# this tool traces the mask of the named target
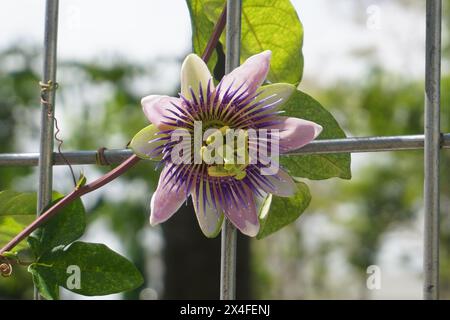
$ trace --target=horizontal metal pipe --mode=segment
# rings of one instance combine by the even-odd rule
[[[424,135],[404,135],[402,136],[388,136],[366,137],[357,137],[341,139],[317,140],[297,150],[288,153],[293,155],[308,154],[339,153],[351,152],[349,153],[375,152],[411,150],[419,150],[424,148]],[[441,136],[441,148],[450,148],[450,134],[447,133]]]
[[[0,155],[0,166],[36,166],[38,163],[39,153],[5,153]],[[73,165],[82,165],[97,164],[97,151],[72,151],[63,153],[64,157]],[[117,164],[122,162],[133,154],[131,150],[127,149],[104,150],[105,159],[112,164]],[[63,159],[58,153],[54,153],[54,165],[64,165],[66,164]]]
[[[365,137],[357,137],[341,139],[317,140],[299,149],[288,153],[291,155],[316,154],[331,153],[344,153],[349,152],[353,153],[372,152],[390,151],[417,150],[423,149],[424,143],[424,135],[405,135],[403,136]],[[5,153],[0,155],[0,166],[36,166],[38,163],[39,153]],[[97,151],[72,151],[63,153],[67,160],[74,165],[85,165],[97,163]],[[104,151],[105,159],[111,164],[119,164],[132,155],[132,151],[128,149],[112,149]],[[441,136],[441,148],[450,148],[450,132]],[[65,164],[61,156],[57,153],[54,153],[54,165],[63,165]]]

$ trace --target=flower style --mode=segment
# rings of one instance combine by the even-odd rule
[[[256,236],[259,230],[258,209],[258,200],[269,194],[285,197],[292,196],[296,190],[296,184],[286,171],[280,168],[271,174],[263,174],[261,170],[267,166],[267,159],[260,157],[262,140],[271,148],[276,147],[281,154],[302,147],[317,137],[323,128],[319,125],[303,119],[281,116],[280,106],[286,102],[295,89],[293,85],[279,83],[261,86],[269,71],[271,52],[265,51],[249,58],[240,66],[225,76],[216,87],[205,63],[195,54],[188,55],[182,64],[181,73],[181,92],[179,98],[159,95],[150,95],[142,99],[143,110],[151,125],[137,133],[130,145],[134,152],[142,158],[159,160],[163,167],[157,188],[152,197],[150,223],[155,225],[168,220],[191,195],[200,228],[207,237],[214,237],[220,232],[224,216],[230,220],[241,232],[249,236]],[[227,146],[212,150],[211,147],[217,142],[223,142],[232,128],[243,134],[244,150]],[[173,137],[185,134],[193,136],[198,123],[202,124],[201,133],[202,139],[196,152],[194,139],[178,140]],[[249,138],[250,130],[266,130],[268,134],[255,140]],[[180,144],[182,148],[194,146],[194,152],[179,151]],[[173,158],[174,152],[182,157],[182,161],[177,161]],[[234,164],[233,159],[241,154],[241,162]],[[216,129],[216,133],[208,135],[208,129]]]

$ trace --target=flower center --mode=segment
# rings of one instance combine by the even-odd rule
[[[232,177],[240,181],[246,177],[246,173],[245,169],[249,165],[250,161],[248,149],[248,134],[246,130],[240,129],[236,132],[227,126],[223,126],[207,137],[205,143],[200,150],[202,159],[208,166],[207,171],[209,176],[214,177]]]

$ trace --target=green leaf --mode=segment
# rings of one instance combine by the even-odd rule
[[[69,290],[83,295],[92,296],[111,294],[130,290],[140,286],[143,282],[142,276],[133,264],[125,258],[102,244],[79,242],[75,242],[67,248],[63,250],[56,250],[48,253],[39,260],[39,264],[50,265],[50,275],[46,275],[50,280],[54,279],[59,286],[62,286]],[[70,286],[71,282],[70,277],[74,275],[71,270],[74,266],[79,270],[80,282],[79,280],[80,288],[74,288]]]
[[[28,270],[32,275],[33,282],[38,290],[41,296],[48,300],[59,300],[59,286],[56,281],[54,274],[51,267],[42,264],[34,263],[28,267]]]
[[[82,187],[86,184],[87,180],[87,179],[83,172],[81,172],[77,182],[76,184],[76,188],[78,189]]]
[[[297,84],[301,81],[303,70],[303,57],[302,53],[303,33],[303,28],[296,11],[289,0],[244,0],[242,6],[241,60],[241,64],[249,57],[265,50],[272,50],[271,68],[267,79],[271,82],[284,82],[293,84]],[[201,10],[197,11],[195,15],[192,15],[194,23],[201,24],[201,23],[208,24],[204,21],[208,18],[211,23],[215,23],[218,19],[225,3],[225,0],[192,0],[187,3],[195,3]],[[193,39],[194,47],[197,42],[201,42],[200,38],[207,38],[213,30],[205,27],[200,34],[193,32]],[[222,35],[221,41],[225,48],[224,34]]]
[[[42,255],[41,254],[42,252],[41,245],[38,234],[39,234],[39,231],[37,230],[29,236],[26,241],[31,250],[36,258],[37,258]]]
[[[213,31],[215,23],[208,20],[204,13],[205,9],[204,5],[204,1],[200,0],[186,0],[189,11],[191,17],[192,39],[193,48],[193,52],[200,56],[202,55],[205,49],[208,42],[209,38]],[[213,71],[215,66],[217,62],[217,53],[214,51],[212,54],[208,63],[209,70]]]
[[[26,215],[35,215],[37,198],[35,193],[24,193],[8,190],[0,192],[0,216],[9,216],[13,215],[17,216]]]
[[[311,196],[307,185],[300,182],[297,185],[297,191],[294,196],[288,198],[284,197],[280,197],[269,194],[261,208],[259,216],[260,222],[260,230],[257,236],[257,239],[261,239],[277,231],[295,221],[304,211],[309,205],[311,200]]]
[[[7,252],[3,252],[2,255],[3,257],[11,259],[17,259],[18,255],[18,254],[19,253],[15,252],[5,251]]]
[[[69,244],[81,237],[84,233],[86,226],[86,213],[81,199],[77,199],[66,206],[52,218],[28,237],[28,242],[37,257],[38,257],[58,246],[64,246]],[[57,199],[51,204],[56,204],[63,196],[55,192],[52,197]]]
[[[51,219],[42,227],[37,230],[28,239],[28,243],[32,248],[36,256],[40,256],[44,252],[50,250],[59,245],[66,245],[78,239],[84,232],[86,224],[84,206],[79,198],[61,210],[56,216]],[[10,240],[36,219],[36,213],[37,197],[36,193],[23,193],[9,190],[0,192],[0,246],[4,246]],[[13,249],[19,251],[27,247],[27,242],[23,241]],[[54,203],[64,196],[54,191],[52,196]]]
[[[294,155],[284,156],[280,156],[280,162],[283,167],[287,168],[291,175],[298,177],[302,177],[317,180],[327,179],[333,177],[337,177],[345,179],[351,179],[351,155],[347,153],[339,154]],[[346,138],[346,135],[330,112],[323,108],[320,103],[308,95],[298,90],[291,95],[287,103],[283,105],[281,109],[285,111],[284,115],[309,120],[319,124],[324,128],[318,139]]]
[[[0,246],[3,246],[10,240],[19,233],[36,218],[36,206],[37,200],[36,193],[22,193],[8,190],[0,192]],[[14,248],[14,251],[18,251],[27,247],[26,242],[23,241]]]

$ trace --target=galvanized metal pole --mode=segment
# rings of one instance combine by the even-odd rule
[[[403,136],[357,137],[353,137],[341,139],[331,139],[317,140],[299,149],[290,151],[288,155],[324,154],[335,153],[344,153],[349,152],[353,153],[374,152],[399,151],[420,150],[424,148],[424,135],[402,135]],[[0,153],[0,166],[37,166],[38,163],[39,153]],[[98,151],[92,150],[80,150],[74,151],[63,152],[64,157],[73,165],[85,165],[98,163]],[[129,158],[133,153],[131,149],[110,149],[103,152],[105,158],[109,164],[119,164]],[[441,147],[445,149],[450,149],[450,133],[442,134]],[[53,160],[53,165],[67,165],[62,157],[59,153],[54,153]]]
[[[38,168],[39,172],[38,200],[37,207],[37,214],[38,216],[51,201],[52,193],[53,140],[54,128],[54,116],[56,81],[57,49],[58,17],[59,0],[47,0],[46,5],[44,45],[44,55],[43,78],[41,85],[41,122],[40,145],[40,151]],[[35,289],[35,299],[39,299],[39,294]]]
[[[426,5],[426,56],[425,79],[425,129],[424,152],[424,208],[425,213],[424,222],[424,287],[423,289],[424,299],[439,299],[439,203],[440,198],[439,185],[440,122],[440,79],[441,57],[441,16],[442,4],[441,0],[427,0]]]
[[[236,290],[235,286],[236,282],[236,256],[237,234],[236,229],[227,218],[225,220],[222,231],[221,246],[221,264],[220,287],[220,300],[231,300],[235,299],[235,294]],[[242,0],[227,0],[227,7],[226,44],[226,55],[225,72],[228,73],[240,65],[240,49],[241,27],[241,18]]]

